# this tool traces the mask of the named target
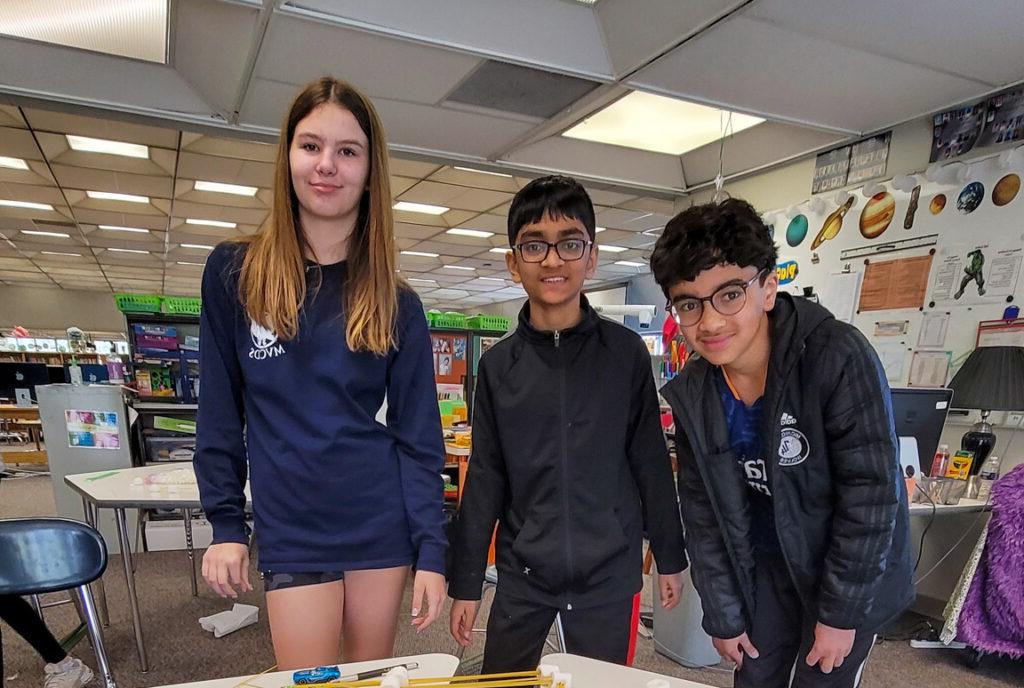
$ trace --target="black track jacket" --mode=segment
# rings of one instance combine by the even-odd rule
[[[634,595],[642,586],[642,536],[647,530],[660,572],[673,574],[686,568],[684,541],[670,462],[659,419],[658,401],[648,351],[637,333],[599,316],[582,296],[583,319],[576,327],[556,333],[536,331],[529,323],[529,303],[521,311],[517,329],[484,354],[480,362],[472,428],[473,449],[455,535],[449,594],[455,599],[480,599],[488,548],[495,524],[499,523],[496,548],[499,582],[504,594],[568,609],[596,606]]]

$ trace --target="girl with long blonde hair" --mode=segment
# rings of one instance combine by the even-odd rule
[[[262,576],[277,663],[283,669],[338,663],[342,643],[346,662],[392,656],[401,597],[410,568],[415,568],[412,623],[421,631],[437,618],[444,595],[443,493],[439,475],[444,459],[428,329],[419,298],[397,278],[386,140],[371,101],[350,85],[327,76],[308,85],[294,100],[283,126],[277,155],[272,214],[256,236],[219,245],[210,255],[203,277],[200,356],[202,383],[194,463],[204,509],[215,536],[203,559],[203,576],[216,593],[230,598],[250,589],[244,488],[248,474]],[[374,418],[387,397],[387,425]]]

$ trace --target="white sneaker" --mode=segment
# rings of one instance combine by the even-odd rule
[[[44,688],[81,688],[91,682],[94,676],[92,670],[79,659],[68,656],[58,664],[47,664],[44,669],[46,676],[44,683]]]

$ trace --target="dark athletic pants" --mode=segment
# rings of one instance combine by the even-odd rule
[[[500,584],[493,601],[487,626],[484,660],[482,672],[486,674],[534,670],[539,664],[546,639],[557,614],[561,614],[566,647],[565,652],[625,665],[628,653],[631,630],[633,603],[632,596],[597,607],[569,610],[543,605],[502,594]]]
[[[0,595],[0,618],[27,641],[42,657],[48,663],[60,663],[67,655],[30,604],[20,596],[12,595]],[[0,682],[4,678],[3,669],[2,643],[0,643]]]
[[[783,560],[758,560],[756,568],[756,608],[749,637],[759,654],[758,659],[744,657],[742,668],[735,673],[734,688],[854,688],[859,685],[864,664],[874,643],[875,633],[858,631],[851,651],[840,666],[828,674],[822,672],[819,665],[808,667],[805,660],[814,640],[815,618],[807,618]]]

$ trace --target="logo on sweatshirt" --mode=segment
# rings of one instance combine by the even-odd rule
[[[780,424],[783,426],[796,425],[797,421],[792,415],[784,411],[781,417]]]
[[[784,427],[781,433],[781,440],[779,448],[779,461],[778,465],[784,467],[797,465],[805,461],[809,453],[809,443],[805,435],[799,430],[793,427]]]
[[[283,345],[279,344],[277,335],[272,331],[253,321],[250,327],[251,340],[254,347],[250,349],[249,358],[256,360],[262,360],[275,357],[285,353]]]

